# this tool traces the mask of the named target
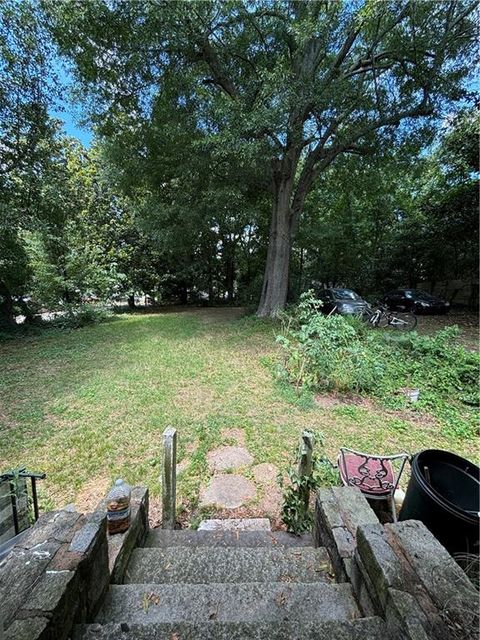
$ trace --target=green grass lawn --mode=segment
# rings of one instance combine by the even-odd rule
[[[48,473],[41,487],[42,508],[58,507],[78,499],[93,507],[115,478],[123,477],[132,484],[146,484],[155,498],[160,492],[161,436],[167,424],[177,428],[179,440],[178,461],[188,459],[178,483],[178,502],[190,513],[195,510],[200,486],[208,477],[206,453],[222,443],[232,444],[222,431],[233,428],[244,430],[246,445],[258,463],[271,462],[283,469],[290,463],[301,431],[307,427],[324,433],[328,455],[333,459],[341,445],[387,453],[405,450],[412,452],[429,447],[444,448],[472,458],[475,442],[448,436],[434,418],[412,411],[387,411],[372,403],[336,405],[327,398],[318,403],[306,394],[298,398],[293,390],[276,380],[277,347],[274,341],[274,325],[239,316],[237,309],[200,310],[119,316],[106,323],[67,332],[55,332],[0,344],[0,470],[23,466]]]

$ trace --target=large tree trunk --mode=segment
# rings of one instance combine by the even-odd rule
[[[292,241],[292,217],[291,210],[292,178],[288,178],[277,185],[270,228],[269,241],[265,271],[261,297],[257,313],[261,317],[273,317],[285,307],[288,289],[291,247]]]

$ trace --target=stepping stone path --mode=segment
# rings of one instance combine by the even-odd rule
[[[236,446],[226,445],[211,451],[207,454],[207,458],[209,469],[213,474],[207,487],[203,488],[200,495],[200,506],[215,506],[221,509],[236,509],[257,496],[257,489],[255,484],[240,474],[220,473],[219,472],[247,467],[251,468],[255,481],[263,489],[263,495],[259,506],[260,512],[274,514],[279,510],[281,495],[277,486],[277,478],[278,470],[275,465],[268,463],[260,464],[252,467],[254,459],[245,446],[244,432],[239,429],[231,429],[223,431],[221,435],[236,442]]]

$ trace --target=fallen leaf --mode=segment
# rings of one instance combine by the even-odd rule
[[[158,605],[160,602],[160,597],[156,594],[153,592],[147,592],[149,593],[144,593],[142,601],[142,606],[145,613],[148,613],[148,611],[150,604],[153,604]]]

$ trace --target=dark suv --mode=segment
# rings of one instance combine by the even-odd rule
[[[328,314],[332,312],[344,315],[352,315],[361,314],[367,305],[367,302],[356,293],[350,289],[338,288],[315,290],[316,297],[323,303],[320,312]]]
[[[449,302],[423,291],[414,289],[400,289],[389,292],[383,298],[384,303],[392,310],[405,311],[409,311],[418,314],[444,314],[448,312],[450,308]]]

